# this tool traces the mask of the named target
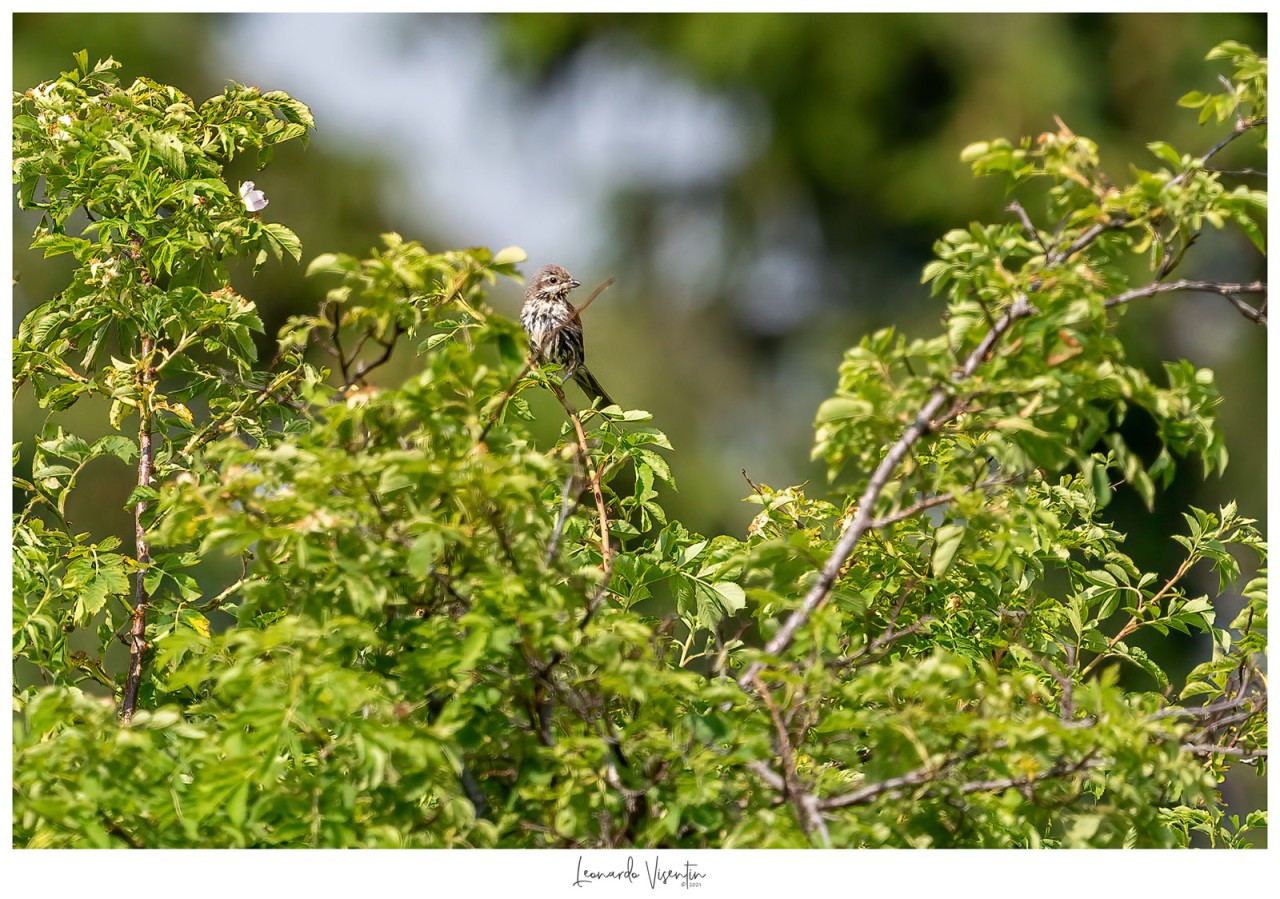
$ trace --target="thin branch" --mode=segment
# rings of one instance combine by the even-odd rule
[[[1197,707],[1171,706],[1161,710],[1150,716],[1152,721],[1173,717],[1205,718],[1221,712],[1239,708],[1250,701],[1250,697],[1238,696],[1223,701]]]
[[[227,382],[243,388],[256,391],[254,395],[242,399],[239,407],[220,420],[210,421],[191,437],[181,451],[181,455],[188,455],[234,427],[232,421],[238,416],[253,412],[269,400],[304,413],[308,410],[305,405],[291,396],[292,386],[282,383],[295,376],[297,372],[289,372],[275,377],[271,382],[259,388],[243,380],[229,370],[218,368],[218,374]],[[275,395],[278,390],[283,392],[282,396]]]
[[[99,816],[107,832],[117,837],[127,844],[130,848],[137,849],[141,849],[145,848],[145,844],[115,821],[104,811],[100,811]]]
[[[1051,252],[1032,222],[1024,207],[1015,199],[1005,209],[1017,215],[1024,229],[1040,248],[1047,259]]]
[[[1223,746],[1213,744],[1191,743],[1185,743],[1180,747],[1185,751],[1200,755],[1208,756],[1216,754],[1228,755],[1245,760],[1250,760],[1268,757],[1268,750],[1264,748],[1252,749],[1242,749],[1237,747]]]
[[[1269,171],[1250,167],[1233,169],[1206,167],[1206,170],[1213,173],[1237,176],[1253,176],[1267,178]]]
[[[577,437],[578,449],[584,470],[588,472],[588,482],[595,500],[597,510],[602,557],[601,566],[603,574],[602,581],[589,601],[585,617],[582,622],[583,628],[590,621],[607,590],[614,566],[614,556],[608,536],[609,521],[601,484],[602,467],[593,469],[590,463],[589,449],[579,416],[569,403],[562,389],[554,388],[554,392],[571,420]]]
[[[1218,294],[1227,299],[1245,317],[1263,326],[1267,324],[1266,306],[1265,299],[1261,307],[1255,308],[1239,299],[1237,294],[1268,294],[1268,286],[1266,282],[1260,281],[1245,283],[1223,283],[1184,279],[1168,282],[1157,282],[1138,288],[1133,289],[1109,298],[1104,302],[1105,308],[1112,308],[1126,304],[1134,300],[1167,292],[1186,291]]]
[[[1172,590],[1192,566],[1194,560],[1189,557],[1182,562],[1174,575],[1149,599],[1140,599],[1128,622],[1110,639],[1105,649],[1091,660],[1080,673],[1081,681],[1101,662],[1110,655],[1115,646],[1122,640],[1133,633],[1141,627],[1141,616],[1147,609],[1158,605]]]
[[[333,316],[333,344],[344,382],[348,379],[350,360],[346,356],[342,348],[340,335],[342,314],[340,304],[334,302],[331,307]]]
[[[752,761],[745,766],[757,775],[769,786],[781,794],[785,794],[787,787],[785,778],[775,772],[764,761]]]
[[[136,709],[142,671],[143,655],[148,647],[145,639],[146,617],[149,601],[145,582],[150,564],[150,544],[143,520],[150,503],[140,498],[135,505],[135,547],[138,570],[136,574],[129,643],[130,657],[121,706],[121,724],[129,724]],[[154,340],[150,335],[142,335],[138,378],[139,392],[139,456],[137,484],[139,488],[151,487],[154,462],[152,394],[156,375],[152,363]]]
[[[853,791],[818,801],[819,808],[827,810],[870,804],[883,796],[895,794],[906,788],[926,784],[963,762],[985,752],[989,752],[1003,748],[1008,744],[1004,741],[999,741],[987,749],[974,748],[953,755],[935,764],[927,764],[900,775],[876,783],[865,785]]]
[[[571,497],[574,487],[581,479],[580,457],[575,453],[575,470],[566,476],[561,495],[560,511],[554,526],[551,539],[548,546],[544,567],[550,568],[555,561],[559,551],[559,546],[567,520],[574,515],[581,504],[581,488]]]
[[[1068,777],[1086,770],[1102,766],[1106,760],[1096,757],[1097,750],[1092,750],[1081,759],[1075,762],[1060,761],[1050,768],[1031,777],[1014,777],[972,781],[960,784],[957,790],[964,795],[979,792],[997,792],[1016,787],[1028,795],[1031,786],[1042,781],[1057,778]]]
[[[899,511],[873,521],[870,529],[879,530],[906,519],[928,509],[949,504],[955,500],[955,495],[951,493],[945,493],[927,497],[910,506]],[[979,483],[967,486],[965,490],[969,492],[1014,484],[1022,480],[1022,475],[987,479]]]
[[[1068,260],[1077,253],[1091,245],[1104,232],[1123,228],[1128,220],[1120,218],[1098,223],[1084,232],[1065,248],[1050,254],[1046,261],[1046,268],[1053,268]]]
[[[398,324],[394,329],[391,337],[385,341],[375,337],[375,341],[384,348],[383,352],[372,360],[360,364],[356,371],[347,376],[339,394],[344,392],[355,384],[362,381],[371,371],[387,363],[393,352],[398,338],[404,331]],[[363,346],[363,340],[360,345]]]
[[[772,721],[783,768],[784,784],[784,794],[792,800],[802,830],[810,839],[814,831],[818,832],[826,849],[831,846],[829,833],[813,798],[809,796],[800,781],[790,740],[780,713],[767,687],[757,673],[754,680],[757,692],[765,703]]]
[[[1253,128],[1267,125],[1267,118],[1263,116],[1256,119],[1238,119],[1233,130],[1209,149],[1197,160],[1198,164],[1185,170],[1169,182],[1170,186],[1183,183],[1196,168],[1203,168],[1210,159],[1239,137]]]
[[[588,480],[597,508],[602,557],[601,569],[607,572],[612,568],[612,551],[608,535],[609,521],[600,480],[601,469],[592,469],[590,462],[590,452],[586,437],[577,413],[568,402],[562,390],[557,389],[555,393],[565,409],[573,425],[577,440],[579,456],[584,470],[590,472]]]

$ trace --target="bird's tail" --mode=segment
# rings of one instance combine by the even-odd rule
[[[574,379],[590,399],[599,398],[601,402],[600,409],[616,404],[585,365],[579,365],[574,374]]]

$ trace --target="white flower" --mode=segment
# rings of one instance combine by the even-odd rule
[[[265,208],[269,202],[265,197],[264,192],[256,189],[253,181],[245,181],[240,186],[240,196],[247,210],[251,212],[258,212]]]
[[[65,128],[72,126],[72,118],[68,115],[60,115],[50,130],[50,135],[54,140],[59,141],[69,140],[72,136]]]
[[[92,260],[89,266],[89,283],[98,283],[104,286],[119,275],[118,257],[111,257],[104,261]]]

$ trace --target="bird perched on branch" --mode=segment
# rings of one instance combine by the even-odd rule
[[[562,267],[553,264],[544,266],[533,275],[526,290],[519,320],[527,334],[536,357],[540,360],[562,366],[565,380],[572,376],[590,399],[599,398],[603,407],[615,404],[586,366],[583,329],[580,319],[574,316],[574,307],[568,298],[569,293],[581,284]]]

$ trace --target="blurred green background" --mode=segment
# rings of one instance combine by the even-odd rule
[[[1266,19],[1262,14],[832,14],[526,15],[82,14],[14,15],[14,88],[22,91],[70,67],[74,50],[122,61],[124,79],[145,75],[204,99],[232,80],[287,91],[311,105],[320,126],[309,149],[289,147],[260,176],[238,161],[228,177],[255,180],[271,201],[264,217],[286,223],[302,237],[305,261],[324,251],[366,252],[382,231],[395,230],[432,248],[521,245],[530,255],[525,271],[557,261],[587,285],[618,278],[586,316],[592,370],[624,406],[651,410],[676,447],[672,465],[680,490],[668,499],[668,512],[698,531],[742,535],[753,510],[741,472],[775,487],[806,481],[820,494],[825,474],[809,460],[814,411],[833,388],[841,352],[871,330],[891,324],[916,337],[937,332],[941,307],[918,282],[933,241],[950,228],[1003,218],[1007,199],[997,181],[975,181],[957,157],[970,141],[1051,131],[1055,115],[1100,145],[1104,169],[1121,181],[1132,164],[1154,166],[1144,144],[1165,139],[1184,152],[1202,152],[1225,132],[1201,127],[1175,101],[1188,90],[1212,88],[1215,70],[1202,57],[1218,41],[1234,38],[1266,52]],[[1182,294],[1138,305],[1123,324],[1130,353],[1156,373],[1160,360],[1182,357],[1216,370],[1225,399],[1220,412],[1233,463],[1224,477],[1206,480],[1189,467],[1151,514],[1126,493],[1112,506],[1138,560],[1167,573],[1178,548],[1168,538],[1188,502],[1211,509],[1230,498],[1266,525],[1265,334],[1217,298]],[[121,463],[102,460],[88,470],[71,513],[78,529],[129,534],[129,473]],[[315,309],[324,289],[291,263],[234,285],[259,305],[271,335],[287,315]],[[14,211],[14,322],[65,284],[67,266],[26,249],[38,217]],[[1265,279],[1265,262],[1238,233],[1205,233],[1179,274],[1221,280]],[[44,419],[25,389],[15,401],[14,439],[26,442]],[[90,438],[104,427],[102,409],[83,402],[72,409],[70,428]],[[1216,160],[1224,167],[1266,166],[1261,152],[1242,141]],[[1176,644],[1160,654],[1177,675],[1206,647]],[[509,283],[492,295],[497,309],[515,316],[521,288]],[[395,384],[414,366],[407,346],[379,380]],[[1153,436],[1136,420],[1125,437],[1154,456]]]

